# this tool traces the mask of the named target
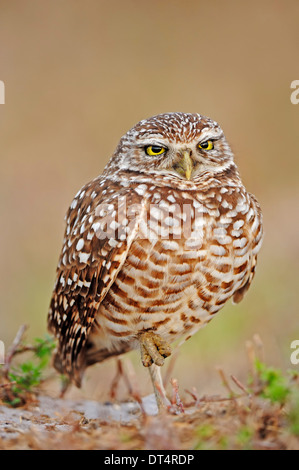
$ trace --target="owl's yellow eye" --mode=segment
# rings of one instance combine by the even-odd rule
[[[214,147],[213,141],[212,140],[208,140],[208,141],[203,142],[197,145],[201,149],[208,150],[212,150]]]
[[[165,147],[160,146],[156,145],[150,145],[146,147],[145,146],[145,150],[147,154],[147,155],[152,156],[157,156],[163,154],[165,151],[166,150]]]

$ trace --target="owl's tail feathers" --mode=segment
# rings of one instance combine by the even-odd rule
[[[109,350],[106,348],[100,349],[96,349],[93,343],[87,341],[87,342],[83,350],[81,350],[75,361],[70,361],[57,350],[54,355],[53,362],[54,368],[60,373],[67,376],[71,382],[73,382],[79,389],[81,386],[83,377],[86,368],[96,363],[101,362],[111,357],[114,357],[129,351],[131,348],[128,343],[123,343],[121,348],[116,350]]]
[[[62,360],[61,356],[57,350],[53,358],[53,367],[61,374],[67,377],[68,381],[72,382],[79,388],[81,387],[82,381],[86,366],[85,361],[81,361],[79,356],[77,359],[76,363],[72,365],[73,366],[68,368],[64,360]]]
[[[127,342],[121,342],[116,349],[101,348],[97,348],[93,342],[88,341],[86,345],[85,352],[85,361],[86,367],[105,360],[111,357],[118,356],[131,350],[131,345]]]

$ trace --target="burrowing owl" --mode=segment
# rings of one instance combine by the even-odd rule
[[[171,352],[169,343],[184,335],[189,337],[210,321],[215,314],[231,297],[234,302],[239,302],[251,284],[262,239],[262,220],[260,208],[254,196],[248,193],[242,183],[231,151],[222,130],[216,122],[199,114],[167,113],[140,122],[123,136],[102,175],[85,185],[75,196],[66,215],[66,228],[49,315],[49,328],[58,339],[55,366],[79,385],[85,368],[92,364],[140,347],[143,365],[157,369]]]

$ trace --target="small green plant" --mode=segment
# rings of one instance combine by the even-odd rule
[[[205,424],[198,426],[195,431],[196,436],[197,438],[197,442],[195,446],[194,445],[194,450],[203,450],[207,449],[207,447],[206,443],[212,439],[214,437],[215,433],[215,429],[209,424]]]
[[[239,429],[239,430],[236,437],[237,444],[244,450],[250,450],[252,447],[252,441],[254,434],[254,430],[248,427],[249,426],[244,426]]]
[[[272,368],[267,366],[262,362],[258,358],[255,361],[255,369],[259,384],[259,395],[264,398],[269,399],[273,403],[277,403],[281,405],[285,404],[286,401],[290,393],[290,385],[288,380],[282,373],[279,369]]]
[[[22,353],[31,353],[30,359],[22,362],[15,366],[9,365],[5,373],[6,380],[10,386],[4,389],[3,400],[6,403],[12,406],[18,406],[23,404],[27,401],[28,395],[32,393],[37,386],[42,382],[44,370],[45,370],[49,363],[55,344],[52,338],[46,335],[45,338],[36,338],[31,346],[23,345],[14,351],[13,357]]]

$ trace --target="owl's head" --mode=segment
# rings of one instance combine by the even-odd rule
[[[114,165],[114,169],[124,170],[128,172],[139,172],[147,174],[169,176],[173,179],[196,181],[200,179],[202,175],[208,173],[214,177],[234,166],[232,152],[219,125],[214,121],[199,114],[177,113],[171,113],[161,114],[139,122],[123,136],[111,161]]]

